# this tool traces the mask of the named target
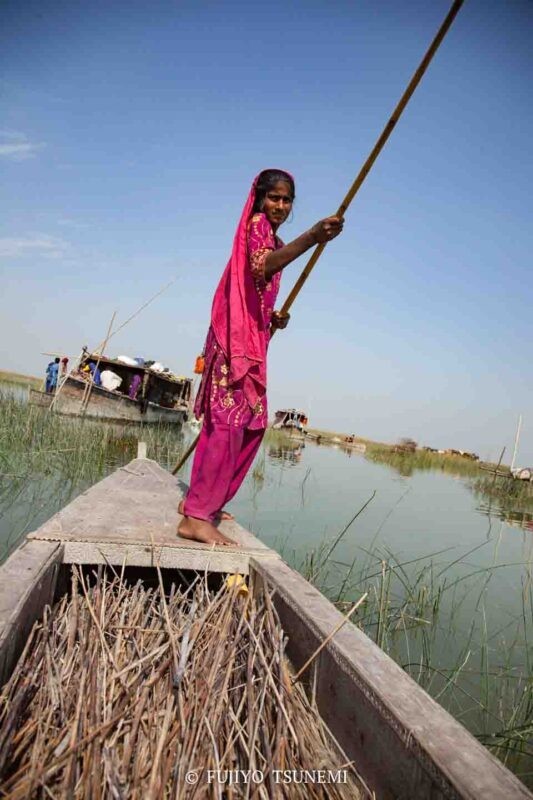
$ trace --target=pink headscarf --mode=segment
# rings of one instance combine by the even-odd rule
[[[269,331],[264,325],[260,304],[260,299],[250,270],[247,244],[248,226],[254,205],[257,183],[262,171],[254,180],[246,202],[235,234],[231,256],[216,290],[212,306],[211,323],[217,341],[224,353],[229,364],[229,385],[244,378],[244,389],[247,400],[253,408],[259,399],[259,393],[264,394],[266,387],[266,353],[270,336]]]

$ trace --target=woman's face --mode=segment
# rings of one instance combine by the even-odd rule
[[[292,208],[293,200],[290,185],[284,181],[278,181],[267,193],[263,201],[262,210],[274,229],[280,226],[287,218]]]

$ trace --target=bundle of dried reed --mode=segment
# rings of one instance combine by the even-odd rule
[[[344,763],[300,684],[292,685],[284,652],[284,635],[268,594],[257,601],[225,586],[213,593],[201,577],[185,588],[148,588],[140,582],[133,586],[101,571],[91,580],[74,569],[71,593],[61,600],[34,629],[16,669],[0,696],[0,795],[14,799],[31,797],[74,798],[227,798],[353,798],[361,795],[354,770]]]

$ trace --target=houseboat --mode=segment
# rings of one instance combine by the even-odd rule
[[[309,422],[305,412],[294,409],[284,409],[276,411],[272,428],[276,430],[283,430],[293,435],[305,437],[306,431],[306,426]]]
[[[327,798],[517,800],[533,797],[524,784],[445,711],[357,626],[358,602],[346,617],[274,551],[232,520],[221,522],[220,529],[239,546],[209,546],[177,537],[178,503],[186,487],[152,460],[140,456],[82,494],[28,536],[0,568],[0,795],[11,798],[54,797],[228,797],[289,798]],[[310,708],[320,729],[320,748],[312,729]]]
[[[58,387],[54,393],[30,390],[29,400],[31,404],[50,408],[62,414],[73,416],[83,416],[105,420],[132,423],[157,423],[162,422],[181,425],[189,419],[192,395],[192,379],[174,375],[157,362],[148,364],[123,356],[115,359],[104,357],[84,351],[77,369],[59,379]]]

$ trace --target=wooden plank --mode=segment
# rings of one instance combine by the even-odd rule
[[[58,543],[26,541],[0,566],[0,686],[8,678],[25,644],[27,638],[35,621],[41,617],[45,605],[52,603],[59,567],[62,561],[63,547]]]
[[[349,758],[353,759],[359,772],[381,800],[396,798],[466,798],[482,800],[516,800],[533,797],[526,787],[420,687],[388,656],[355,625],[347,623],[324,648],[307,673],[307,681],[312,684],[319,712]],[[343,619],[339,611],[316,589],[283,562],[271,563],[264,559],[252,559],[250,566],[253,580],[275,589],[274,601],[283,627],[289,637],[287,653],[297,671]]]
[[[224,548],[211,551],[204,549],[158,547],[154,548],[142,545],[107,543],[94,543],[75,541],[64,543],[64,563],[77,564],[111,564],[118,568],[124,566],[149,567],[159,566],[165,569],[193,570],[200,572],[212,572],[249,574],[250,558],[254,555],[239,549]]]
[[[151,459],[137,458],[88,490],[59,512],[28,537],[32,540],[61,542],[65,544],[65,562],[70,563],[104,563],[106,557],[114,564],[122,564],[126,555],[128,565],[149,566],[159,559],[162,566],[225,572],[240,571],[247,574],[249,560],[252,555],[280,559],[278,555],[234,521],[227,521],[221,524],[220,529],[241,546],[237,548],[213,547],[179,538],[176,534],[179,518],[177,507],[186,487]]]

